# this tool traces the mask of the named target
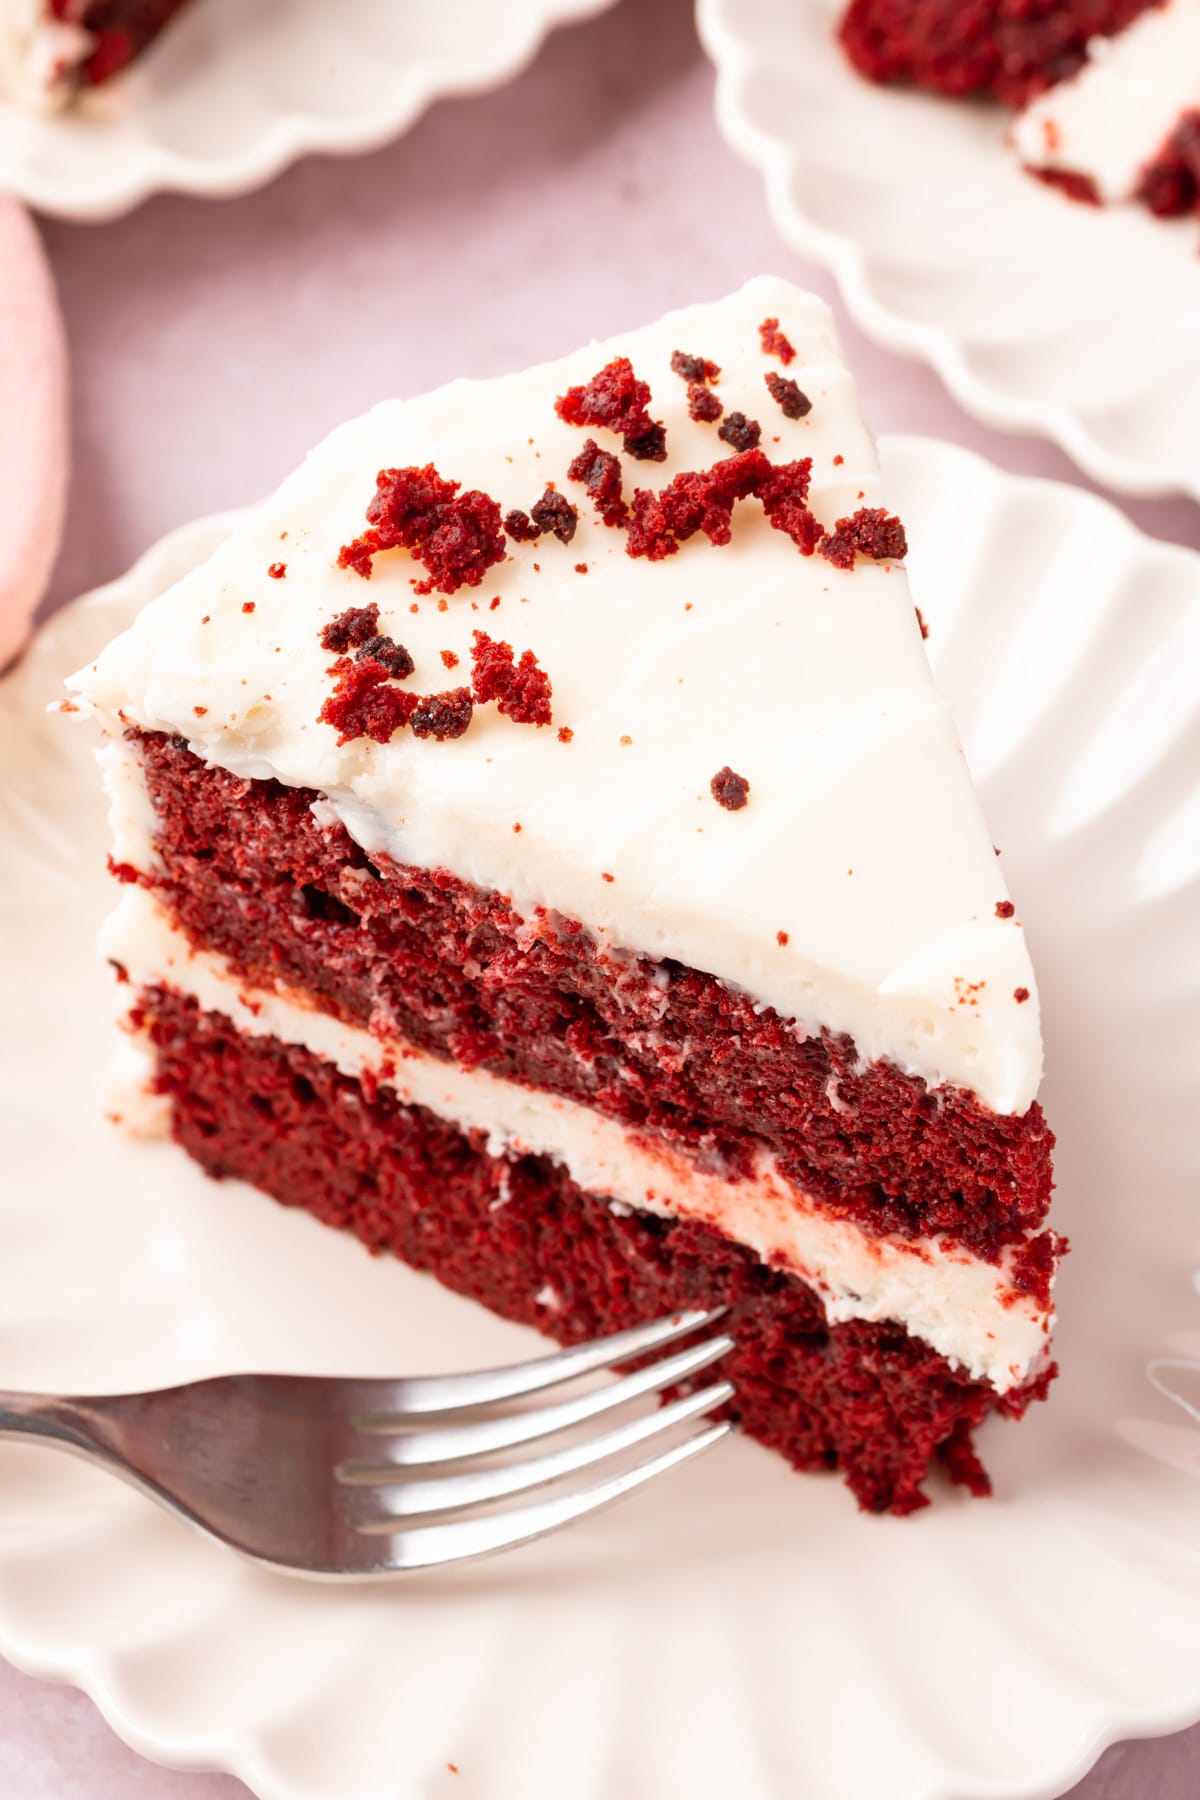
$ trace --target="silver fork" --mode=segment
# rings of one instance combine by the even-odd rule
[[[471,1373],[396,1380],[254,1375],[225,1376],[139,1394],[75,1397],[0,1392],[0,1436],[35,1438],[78,1453],[136,1485],[169,1510],[224,1544],[259,1560],[309,1575],[365,1577],[456,1562],[528,1542],[609,1504],[714,1444],[731,1428],[726,1420],[692,1427],[734,1394],[724,1379],[596,1432],[583,1430],[615,1411],[695,1376],[733,1347],[728,1335],[708,1335],[605,1384],[533,1407],[496,1409],[664,1348],[717,1322],[720,1310],[682,1313],[521,1364]],[[567,1479],[611,1457],[622,1465],[592,1483],[498,1510],[471,1511]],[[519,1460],[495,1460],[506,1453],[563,1431],[574,1434],[564,1444]],[[667,1445],[641,1461],[629,1453],[663,1439]]]

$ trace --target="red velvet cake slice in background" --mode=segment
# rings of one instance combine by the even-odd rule
[[[1036,989],[1023,934],[927,658],[902,559],[906,550],[826,307],[783,282],[768,280],[526,373],[385,404],[334,433],[205,565],[161,597],[71,687],[103,724],[120,898],[102,945],[125,979],[142,1098],[211,1174],[238,1176],[565,1343],[686,1306],[728,1306],[739,1422],[802,1469],[840,1469],[862,1506],[905,1513],[920,1504],[931,1464],[985,1491],[970,1434],[992,1410],[1018,1416],[1050,1381],[1051,1284],[1061,1246],[1048,1228],[1052,1139],[1035,1096],[1042,1066]]]
[[[869,79],[880,82],[904,82],[955,97],[975,93],[987,94],[1016,107],[1074,72],[1084,63],[1091,40],[1118,32],[1158,0],[851,0],[840,27],[840,37],[854,65]]]
[[[56,109],[69,103],[82,89],[105,82],[135,59],[182,6],[186,0],[0,0],[0,97],[40,109]]]
[[[1023,163],[1033,172],[1061,184],[1074,184],[1078,193],[1100,203],[1140,200],[1162,217],[1200,211],[1200,0],[1165,0],[1112,40],[1096,40],[1079,72],[1030,104],[1013,127],[1013,143]]]

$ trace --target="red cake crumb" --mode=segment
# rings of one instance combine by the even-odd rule
[[[559,728],[557,733],[558,741],[564,744],[570,743],[573,739],[574,734],[571,728],[565,726]]]
[[[832,459],[833,466],[837,467],[844,466],[844,456],[840,454],[836,454]]]
[[[772,317],[764,320],[758,329],[764,353],[777,355],[785,366],[791,363],[796,353],[793,346],[779,328],[779,318]]]
[[[1067,1254],[1069,1247],[1067,1240],[1051,1229],[1030,1239],[1018,1248],[1010,1263],[1008,1272],[1011,1285],[1017,1290],[1030,1296],[1041,1309],[1049,1309],[1052,1283],[1058,1261]]]
[[[710,785],[713,796],[722,807],[728,810],[741,810],[748,802],[750,783],[742,776],[735,772],[726,764],[712,779]]]
[[[672,353],[670,364],[672,370],[689,385],[710,383],[719,380],[721,373],[720,367],[710,360],[677,350]]]
[[[547,485],[541,498],[531,509],[532,520],[542,532],[552,535],[565,545],[572,541],[578,521],[577,509],[551,485]]]
[[[249,985],[289,984],[335,1017],[366,1028],[381,1015],[398,1038],[433,1055],[460,1060],[464,1048],[495,1075],[550,1090],[688,1152],[750,1169],[755,1142],[766,1143],[789,1180],[823,1206],[876,1234],[941,1235],[990,1260],[1039,1227],[1050,1201],[1052,1135],[1036,1102],[1021,1116],[994,1115],[963,1089],[928,1087],[886,1061],[865,1061],[851,1039],[824,1031],[798,1039],[787,1020],[697,970],[641,957],[621,958],[616,992],[611,954],[574,919],[541,917],[535,939],[504,897],[462,883],[447,873],[370,860],[339,825],[318,825],[312,813],[315,791],[234,777],[191,754],[182,740],[136,733],[157,822],[155,874],[140,876],[184,933],[222,955]]]
[[[624,525],[628,516],[628,508],[622,497],[622,476],[620,463],[614,454],[602,449],[589,437],[567,469],[568,478],[583,485],[593,502],[596,512],[606,525],[616,527]]]
[[[1168,217],[1200,210],[1200,108],[1185,113],[1162,148],[1142,172],[1136,196],[1157,216]]]
[[[207,716],[208,708],[202,705],[195,705],[192,712],[198,717]]]
[[[602,872],[601,877],[604,882],[612,884],[615,880],[615,877],[610,873],[606,872]]]
[[[461,483],[443,478],[430,463],[421,468],[412,466],[381,470],[376,477],[377,492],[367,508],[368,531],[338,552],[338,567],[352,569],[369,579],[374,555],[393,548],[406,548],[429,572],[426,580],[414,586],[415,593],[454,593],[462,586],[479,586],[487,569],[504,559],[506,553],[499,506],[479,489],[460,493]]]
[[[779,931],[776,935],[776,941],[780,947],[786,947],[789,942],[789,933],[785,931]]]
[[[1027,171],[1043,184],[1060,192],[1073,201],[1098,208],[1102,205],[1101,196],[1093,178],[1086,174],[1067,170],[1026,165]]]
[[[729,413],[718,429],[718,437],[729,444],[736,451],[740,452],[754,449],[759,445],[761,437],[761,427],[758,422],[749,418],[739,410]]]
[[[660,491],[636,489],[626,547],[629,555],[656,561],[674,553],[682,542],[701,530],[717,546],[730,541],[733,504],[758,492],[771,475],[771,466],[761,450],[754,449],[720,460],[707,470],[680,472]]]
[[[792,421],[806,416],[812,409],[812,402],[793,379],[782,376],[772,370],[764,375],[765,384],[785,416]]]
[[[666,455],[664,427],[651,419],[647,409],[651,396],[649,385],[636,377],[628,358],[618,357],[603,368],[585,385],[571,388],[555,401],[555,412],[567,423],[575,426],[605,428],[622,437],[625,451],[636,459],[662,461]]]
[[[358,661],[373,660],[383,666],[393,679],[406,679],[414,670],[414,661],[407,649],[387,635],[379,634],[369,638],[356,652]]]
[[[919,607],[914,607],[914,611],[916,616],[919,627],[922,640],[927,640],[929,636],[929,630]]]
[[[905,1514],[927,1503],[921,1484],[939,1456],[951,1474],[978,1487],[968,1436],[992,1410],[1014,1418],[1045,1393],[1055,1369],[999,1399],[987,1382],[974,1381],[896,1323],[856,1320],[830,1325],[820,1297],[797,1277],[763,1262],[709,1226],[640,1211],[616,1214],[606,1199],[585,1192],[550,1158],[489,1155],[483,1143],[425,1109],[401,1104],[391,1087],[354,1081],[301,1047],[238,1033],[229,1021],[176,994],[143,991],[138,1006],[156,1051],[158,1089],[169,1098],[175,1139],[213,1177],[241,1178],[329,1226],[350,1231],[371,1251],[392,1253],[505,1318],[549,1331],[562,1344],[578,1343],[684,1310],[726,1309],[722,1322],[735,1344],[720,1368],[735,1389],[726,1413],[798,1469],[840,1472],[863,1509]],[[535,1297],[551,1283],[561,1303],[550,1312]]]
[[[956,1485],[965,1487],[975,1498],[986,1498],[992,1494],[992,1483],[972,1443],[970,1426],[964,1422],[956,1426],[953,1432],[938,1448],[937,1455],[951,1481]]]
[[[1018,108],[1053,83],[1069,77],[1083,64],[1091,38],[1117,34],[1155,0],[852,0],[840,26],[840,39],[852,62],[867,78],[882,82],[906,81],[954,97],[981,91]]]
[[[458,666],[460,659],[456,653],[447,649],[443,649],[440,653],[441,660],[448,671]]]
[[[507,534],[517,542],[528,542],[535,541],[541,536],[540,529],[534,523],[529,514],[519,509],[512,509],[504,516],[504,527]]]
[[[994,915],[1003,920],[1011,919],[1015,913],[1015,906],[1013,902],[1007,900],[996,903]]]
[[[256,609],[256,603],[252,601],[247,601],[242,604],[242,612],[245,614],[253,613]]]
[[[903,525],[899,519],[878,508],[861,508],[851,516],[838,520],[833,532],[824,536],[817,546],[820,554],[835,566],[844,569],[852,568],[857,554],[873,560],[902,559],[907,555],[907,541]]]
[[[284,578],[287,573],[287,563],[277,561],[270,564],[267,571],[269,577],[276,580]]]
[[[577,509],[549,484],[541,497],[528,514],[516,509],[505,516],[505,528],[510,536],[519,541],[535,541],[544,533],[550,533],[565,545],[573,539],[578,519]]]
[[[1023,986],[1019,986],[1014,991],[1014,999],[1018,1004],[1022,1004],[1028,1001],[1031,997],[1029,988]]]
[[[321,633],[322,648],[339,655],[344,655],[352,648],[360,646],[370,638],[378,634],[379,618],[378,607],[372,603],[364,607],[348,609],[329,622]]]
[[[368,737],[379,743],[387,743],[397,731],[409,722],[419,702],[418,696],[390,684],[390,672],[384,665],[370,658],[358,661],[343,658],[333,667],[337,678],[333,694],[326,699],[318,715],[318,721],[337,728],[339,745],[360,737]]]
[[[822,527],[806,504],[811,477],[812,458],[805,458],[785,464],[772,465],[769,474],[760,482],[757,492],[772,527],[789,535],[803,556],[811,555],[822,534]]]
[[[481,704],[494,700],[500,712],[516,721],[541,726],[551,724],[551,682],[532,652],[526,649],[517,663],[511,644],[476,630],[472,640],[472,686],[475,699]]]
[[[695,384],[688,387],[688,409],[689,417],[696,422],[714,422],[722,416],[723,406],[719,396],[711,389],[701,385]]]
[[[461,687],[445,692],[422,697],[418,700],[409,717],[410,726],[415,736],[442,740],[462,737],[470,724],[473,713],[473,699],[469,688]]]

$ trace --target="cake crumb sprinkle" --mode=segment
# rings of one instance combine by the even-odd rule
[[[729,765],[724,765],[712,778],[710,785],[711,792],[717,803],[727,810],[735,811],[744,808],[748,802],[750,784],[746,778],[732,770]]]

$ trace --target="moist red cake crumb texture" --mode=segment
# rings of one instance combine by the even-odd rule
[[[546,915],[522,920],[503,896],[470,887],[449,874],[370,860],[340,826],[319,827],[311,812],[314,791],[243,779],[204,766],[180,740],[149,734],[140,737],[150,795],[158,817],[156,873],[138,876],[192,941],[219,952],[250,985],[289,984],[335,1016],[448,1059],[578,1101],[732,1180],[747,1172],[762,1146],[774,1154],[786,1176],[824,1208],[877,1234],[941,1235],[992,1261],[1042,1226],[1050,1198],[1052,1136],[1037,1103],[1021,1116],[994,1115],[963,1089],[928,1087],[887,1062],[862,1062],[851,1039],[824,1031],[810,1035],[694,968],[604,950],[578,923]]]
[[[904,527],[900,520],[882,509],[862,508],[850,517],[838,520],[833,532],[822,537],[817,547],[820,554],[837,567],[845,569],[852,568],[858,554],[873,560],[903,560],[907,553],[907,542]]]
[[[776,371],[768,371],[763,378],[772,397],[778,404],[785,417],[796,421],[812,411],[812,402],[793,379],[781,376]]]
[[[734,411],[729,414],[718,429],[718,437],[729,444],[736,451],[740,452],[756,448],[760,444],[761,434],[761,426],[757,421],[750,419],[740,411]]]
[[[185,0],[96,0],[91,4],[77,0],[48,0],[48,10],[53,18],[80,27],[94,39],[91,49],[79,72],[79,79],[87,85],[98,85],[116,74],[131,62],[185,4]]]
[[[551,723],[551,682],[532,652],[527,649],[517,661],[511,645],[501,640],[494,640],[484,632],[475,631],[472,640],[472,687],[475,700],[481,704],[495,701],[500,712],[516,722],[543,726]]]
[[[594,439],[588,438],[579,452],[569,465],[567,472],[568,479],[582,484],[593,502],[597,514],[605,525],[616,528],[625,524],[629,510],[622,496],[622,473],[620,463],[616,455],[601,448]]]
[[[830,1327],[819,1298],[797,1278],[767,1267],[740,1246],[700,1224],[621,1213],[575,1186],[560,1165],[544,1158],[489,1156],[483,1134],[468,1135],[424,1109],[400,1104],[390,1090],[350,1080],[303,1049],[240,1034],[225,1019],[175,995],[154,989],[141,995],[134,1015],[156,1045],[159,1090],[171,1098],[175,1139],[212,1175],[240,1177],[333,1227],[352,1231],[375,1253],[392,1253],[508,1319],[535,1326],[568,1345],[687,1308],[728,1308],[721,1325],[736,1341],[721,1367],[737,1391],[727,1410],[744,1429],[801,1469],[838,1468],[864,1509],[906,1514],[928,1502],[921,1483],[939,1459],[951,1478],[985,1494],[989,1482],[971,1446],[971,1432],[992,1409],[1015,1417],[1046,1390],[1054,1369],[1000,1400],[989,1385],[967,1378],[899,1325],[852,1321]]]
[[[1084,62],[1090,38],[1118,33],[1155,0],[852,0],[840,24],[840,38],[853,64],[864,75],[877,82],[905,82],[951,96],[985,93],[1016,107],[1075,72]]]
[[[666,455],[665,427],[651,418],[647,409],[652,394],[648,384],[636,377],[628,358],[618,357],[607,365],[585,385],[573,387],[555,401],[555,410],[566,423],[583,427],[605,428],[621,436],[625,451],[636,459],[662,461]]]
[[[376,477],[377,492],[365,511],[369,530],[339,551],[338,567],[353,569],[364,578],[370,578],[374,556],[397,547],[407,550],[429,571],[426,580],[414,584],[414,592],[454,594],[461,586],[479,586],[487,569],[504,559],[506,552],[499,505],[479,489],[460,493],[461,483],[443,478],[431,463],[421,468],[409,467],[381,470]]]
[[[780,330],[778,318],[772,317],[763,321],[759,328],[760,339],[763,350],[766,354],[778,356],[785,365],[790,364],[796,354],[793,346],[784,333]]]
[[[1161,150],[1143,172],[1137,196],[1156,216],[1165,217],[1200,211],[1200,108],[1185,113]]]
[[[750,785],[746,778],[725,765],[712,778],[710,785],[712,795],[724,809],[734,811],[742,809],[748,802]]]

